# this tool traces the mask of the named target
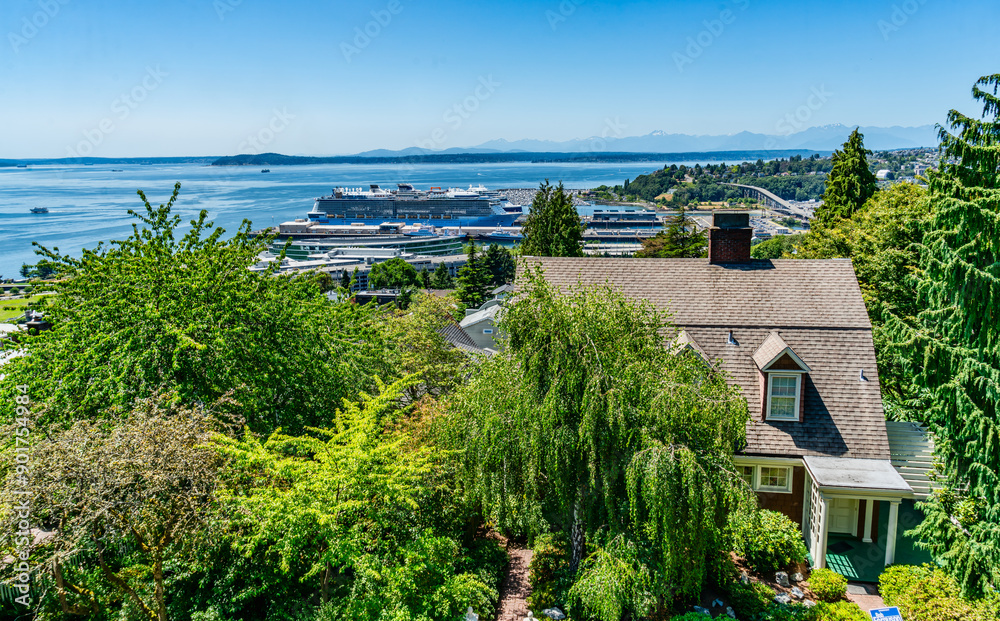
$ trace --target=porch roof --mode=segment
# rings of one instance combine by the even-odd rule
[[[834,491],[838,489],[874,492],[886,492],[894,496],[907,497],[914,495],[912,489],[888,460],[845,458],[818,456],[804,456],[803,461],[812,479],[819,488]]]

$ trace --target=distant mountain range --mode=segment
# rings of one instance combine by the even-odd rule
[[[528,152],[545,153],[611,152],[620,153],[657,153],[774,150],[832,151],[842,146],[854,127],[840,124],[813,127],[788,135],[772,135],[744,132],[728,135],[703,135],[671,134],[658,130],[642,136],[603,138],[599,136],[562,141],[553,141],[528,139],[512,141],[501,139],[489,141],[472,147],[460,147],[437,151],[413,147],[396,151],[382,149],[357,153],[356,157],[393,157],[435,154]],[[866,147],[873,150],[886,150],[921,147],[934,147],[938,145],[937,132],[932,124],[916,127],[861,127]]]

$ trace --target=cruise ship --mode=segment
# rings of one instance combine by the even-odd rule
[[[396,222],[407,224],[429,224],[439,227],[484,227],[511,226],[521,213],[519,206],[515,211],[499,192],[487,190],[481,186],[463,189],[432,187],[425,191],[415,189],[411,184],[400,183],[395,190],[384,189],[372,183],[368,189],[336,187],[331,195],[317,198],[312,209],[307,215],[311,222],[322,224],[338,224]]]

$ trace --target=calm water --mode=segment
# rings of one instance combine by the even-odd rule
[[[167,201],[176,180],[183,184],[175,210],[185,224],[204,208],[216,223],[233,233],[244,218],[251,220],[255,229],[306,215],[315,197],[328,194],[334,186],[365,186],[373,182],[387,187],[399,182],[409,182],[424,190],[429,186],[460,187],[481,183],[489,188],[537,187],[540,180],[563,181],[567,188],[591,188],[604,184],[613,185],[662,167],[663,163],[593,164],[516,164],[351,165],[347,164],[275,167],[267,175],[252,167],[213,167],[196,164],[156,165],[33,166],[28,169],[0,168],[0,276],[17,278],[21,263],[36,263],[31,241],[77,256],[82,248],[92,248],[99,242],[128,237],[133,220],[126,211],[144,209],[135,190],[142,189],[154,205]],[[30,207],[47,206],[49,214],[30,214]]]

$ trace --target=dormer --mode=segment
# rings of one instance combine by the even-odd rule
[[[681,330],[672,343],[672,350],[675,355],[687,354],[697,356],[705,365],[712,366],[708,356],[702,348],[685,330]]]
[[[802,399],[805,377],[811,370],[777,332],[771,332],[752,357],[760,373],[761,389],[762,419],[766,421],[802,421],[804,408]]]

